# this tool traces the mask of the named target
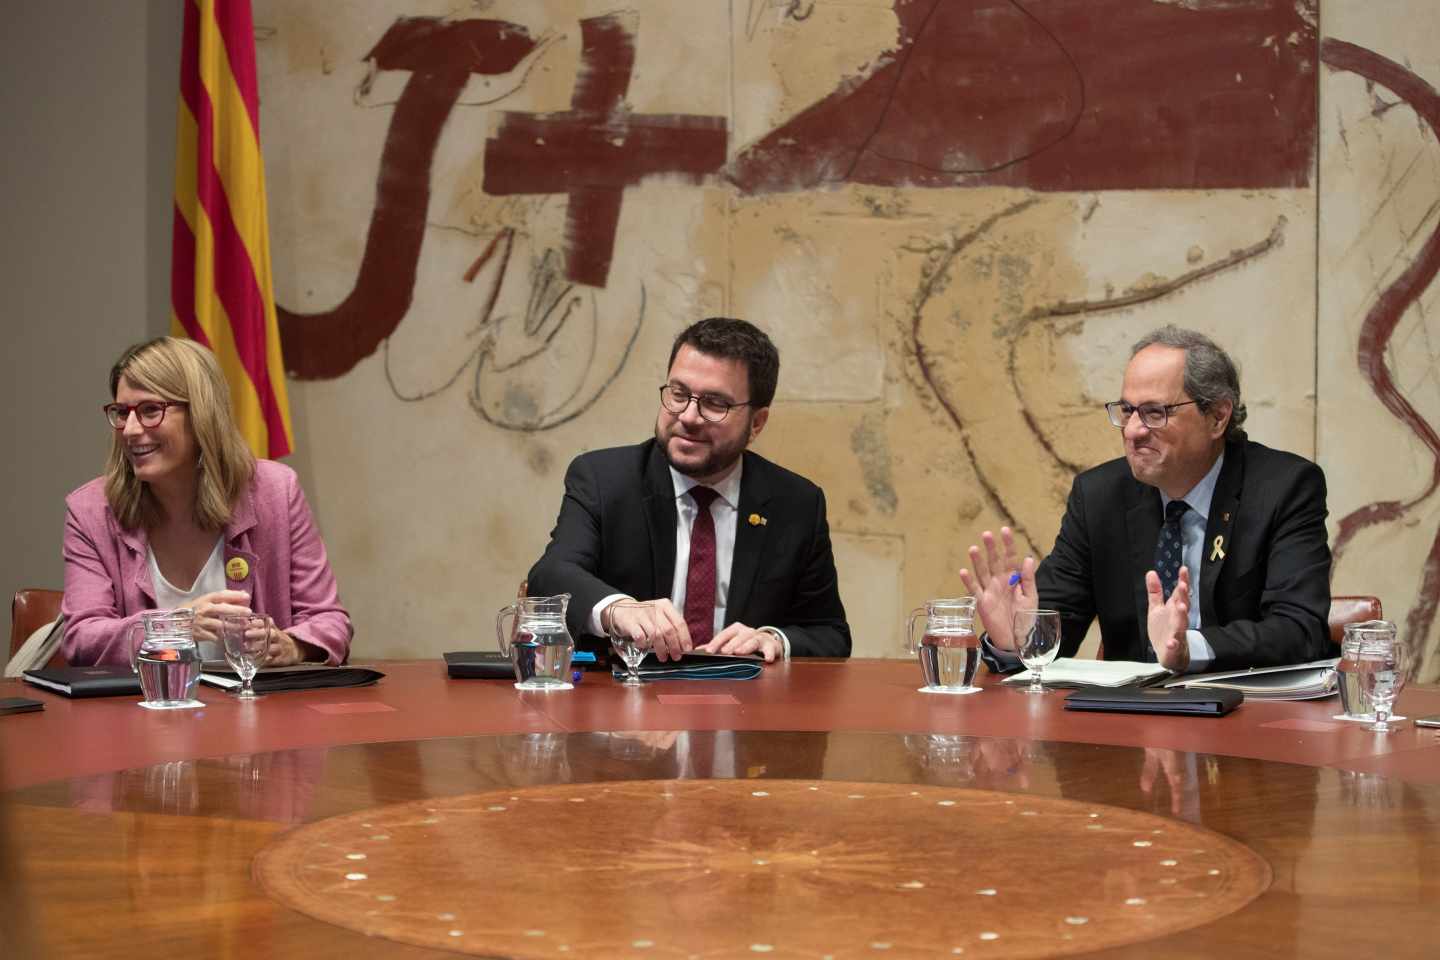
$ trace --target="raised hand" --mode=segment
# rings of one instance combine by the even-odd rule
[[[1189,667],[1190,655],[1187,637],[1190,586],[1188,568],[1181,566],[1176,586],[1168,600],[1164,598],[1158,574],[1154,570],[1147,572],[1145,579],[1148,599],[1147,630],[1149,641],[1154,650],[1159,664],[1175,672],[1183,672]]]
[[[976,599],[978,617],[992,644],[1001,649],[1014,651],[1013,616],[1015,608],[1035,608],[1040,605],[1035,582],[1036,563],[1033,557],[1018,558],[1011,528],[1001,526],[999,548],[993,533],[987,530],[982,533],[983,553],[979,546],[972,545],[968,552],[972,569],[963,568],[958,572],[966,588]],[[1011,580],[1018,572],[1019,580],[1012,584]]]

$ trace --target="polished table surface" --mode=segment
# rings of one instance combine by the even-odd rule
[[[505,956],[892,956],[1211,955],[1435,957],[1440,944],[1440,736],[1407,723],[1387,737],[1332,719],[1336,702],[1248,703],[1225,719],[1065,713],[1061,690],[1037,697],[994,687],[968,698],[919,695],[913,661],[802,661],[769,667],[755,682],[661,682],[630,691],[595,673],[566,694],[520,694],[502,681],[450,681],[438,661],[388,662],[376,687],[275,694],[251,705],[202,687],[205,709],[154,714],[126,698],[71,701],[5,680],[0,695],[41,698],[46,711],[0,718],[0,891],[0,956],[152,956],[159,952],[427,956],[441,950]],[[349,853],[375,865],[316,888],[310,860],[336,842],[324,831],[366,831],[388,818],[439,832],[479,810],[568,810],[513,858],[499,853],[535,826],[489,833],[474,823],[444,839],[427,832],[416,849]],[[505,895],[519,891],[562,906],[573,921],[515,929],[464,914],[491,902],[508,917]],[[587,873],[618,863],[670,879],[625,898],[626,880]],[[390,908],[396,898],[429,902],[464,888],[463,905],[425,916]],[[1411,689],[1399,705],[1407,716],[1440,713],[1440,690]],[[1179,884],[1164,864],[1198,864],[1200,852],[1225,859]],[[1125,859],[1151,853],[1147,832],[1194,855]],[[382,878],[395,888],[352,910],[357,891]],[[664,817],[613,815],[615,810],[649,811],[660,796],[672,804]],[[1123,836],[1123,851],[1100,854],[1083,842]],[[883,866],[854,851],[869,830]],[[760,797],[779,812],[770,819],[743,812]],[[845,852],[812,838],[827,830],[848,839]],[[942,831],[926,820],[938,809],[957,814]],[[434,844],[457,858],[436,874]],[[974,857],[974,872],[931,875]],[[675,865],[705,863],[701,882]],[[1077,818],[1096,835],[1065,833]],[[659,867],[644,858],[681,848]],[[728,909],[728,925],[705,925]]]

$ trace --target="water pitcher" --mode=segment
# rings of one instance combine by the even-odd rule
[[[131,667],[139,674],[143,698],[140,705],[149,709],[165,710],[194,708],[204,706],[194,695],[202,665],[201,655],[193,636],[193,612],[187,608],[143,612],[131,632]]]
[[[910,613],[906,625],[907,652],[918,653],[925,685],[920,692],[933,693],[966,694],[980,691],[972,684],[979,662],[979,643],[974,626],[976,603],[974,597],[933,599]],[[923,622],[923,627],[917,639],[916,625]]]
[[[501,652],[510,658],[515,673],[517,690],[571,690],[570,671],[575,644],[566,626],[566,611],[571,595],[566,593],[554,596],[522,598],[498,611],[496,622],[497,637]]]

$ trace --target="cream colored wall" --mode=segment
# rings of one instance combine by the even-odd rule
[[[1073,471],[1119,454],[1119,440],[1098,406],[1116,395],[1128,343],[1167,321],[1205,329],[1240,358],[1253,438],[1320,459],[1330,477],[1332,519],[1372,499],[1417,494],[1432,459],[1376,402],[1355,371],[1355,331],[1378,287],[1405,266],[1434,223],[1437,150],[1406,107],[1377,113],[1361,81],[1321,68],[1320,178],[1307,189],[1045,193],[1006,189],[896,189],[855,186],[751,197],[714,179],[699,187],[659,177],[626,190],[608,285],[581,289],[579,317],[540,357],[508,372],[500,369],[538,343],[516,331],[529,291],[523,282],[503,287],[493,323],[480,326],[494,263],[469,282],[463,276],[501,227],[515,227],[517,277],[564,241],[564,196],[492,198],[482,190],[484,147],[501,110],[565,110],[580,60],[578,18],[610,12],[600,2],[255,2],[278,301],[296,311],[327,311],[352,289],[370,221],[378,160],[406,72],[370,73],[363,57],[399,14],[515,20],[549,41],[524,84],[473,75],[439,142],[414,302],[389,342],[340,379],[292,383],[299,465],[357,626],[356,657],[431,655],[490,644],[490,620],[543,547],[559,504],[564,466],[578,452],[646,437],[671,337],[689,321],[713,312],[745,316],[770,331],[782,350],[781,388],[759,451],[823,484],[857,655],[895,655],[903,612],[928,597],[956,593],[964,548],[1008,510],[1035,551],[1049,548]],[[890,2],[819,3],[803,32],[774,5],[697,4],[631,3],[643,25],[629,101],[634,110],[725,115],[731,155],[837,86],[893,44],[897,28]],[[1420,566],[1437,526],[1430,498],[1405,519],[1357,538],[1336,572],[1336,592],[1376,592],[1402,623],[1416,603]],[[1386,18],[1360,2],[1325,3],[1322,33],[1366,42],[1437,83],[1437,14],[1422,0],[1405,0]],[[1045,307],[1159,285],[1248,248],[1259,252],[1178,291],[1134,307],[1047,318]],[[1433,323],[1417,310],[1391,358],[1417,403],[1434,407]],[[620,375],[579,417],[548,429],[501,430],[476,413],[523,421],[535,410],[574,411],[617,368]]]
[[[0,552],[0,592],[31,586],[60,588],[64,576],[60,550],[65,493],[99,473],[109,439],[98,408],[106,401],[109,366],[125,345],[164,332],[168,323],[170,218],[179,29],[172,2],[114,4],[111,0],[69,0],[60,4],[30,0],[6,5],[0,50],[0,181],[4,195],[4,230],[0,234],[0,287],[3,291],[4,375],[0,380],[0,399],[7,414],[7,450],[0,476],[4,547]]]

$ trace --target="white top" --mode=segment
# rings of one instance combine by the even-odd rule
[[[188,590],[175,587],[162,575],[152,549],[148,551],[147,559],[152,581],[157,609],[164,610],[193,607],[194,601],[203,595],[227,589],[227,582],[224,567],[223,537],[217,537],[215,545],[202,569]],[[217,641],[196,641],[202,660],[224,660],[224,650]]]

